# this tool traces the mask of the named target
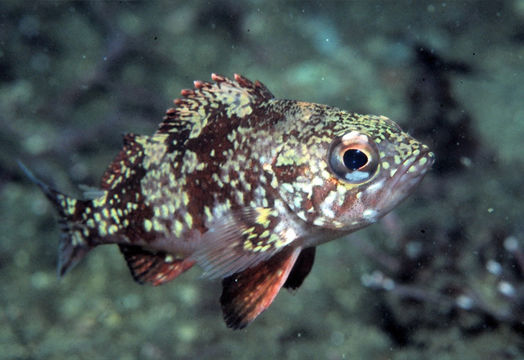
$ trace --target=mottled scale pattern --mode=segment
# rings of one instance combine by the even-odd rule
[[[124,137],[124,146],[102,178],[99,190],[89,192],[84,200],[74,199],[50,188],[29,174],[59,210],[64,230],[60,245],[59,273],[63,275],[94,247],[104,244],[118,244],[134,277],[138,282],[158,285],[169,281],[196,264],[202,266],[205,276],[223,278],[222,306],[228,327],[239,328],[245,326],[269,306],[282,286],[291,289],[297,289],[311,270],[317,245],[343,236],[376,221],[393,208],[410,193],[433,163],[433,155],[427,147],[403,132],[396,123],[384,116],[356,114],[325,105],[275,98],[263,84],[235,75],[233,80],[213,73],[211,82],[194,81],[194,89],[183,90],[165,116],[156,133],[151,136],[129,134]]]

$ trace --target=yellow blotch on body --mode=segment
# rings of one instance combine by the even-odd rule
[[[144,219],[144,228],[146,232],[147,232],[151,231],[152,227],[152,223],[151,220],[147,219]]]
[[[184,227],[182,223],[178,220],[175,220],[174,223],[174,230],[175,236],[180,237],[182,233]]]
[[[191,228],[193,224],[193,219],[191,215],[192,214],[187,213],[184,215],[184,219],[189,229],[190,228]]]
[[[108,234],[111,235],[115,234],[118,230],[118,226],[114,224],[113,224],[109,226],[108,230]]]
[[[187,193],[188,192],[183,192],[182,196],[183,198],[183,202],[186,207],[189,203],[189,197]]]
[[[94,207],[101,207],[105,205],[106,204],[107,192],[105,192],[104,195],[93,200],[93,202],[92,202]]]

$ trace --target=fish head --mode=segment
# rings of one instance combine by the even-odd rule
[[[434,156],[428,147],[415,139],[405,132],[394,122],[385,116],[365,115],[344,112],[334,108],[302,104],[294,112],[295,131],[290,131],[287,140],[274,161],[273,168],[278,180],[279,192],[289,208],[301,219],[314,226],[350,232],[373,223],[390,211],[410,194],[433,164]]]

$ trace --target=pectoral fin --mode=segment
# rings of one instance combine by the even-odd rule
[[[295,248],[287,247],[269,259],[260,263],[241,272],[228,277],[223,280],[223,291],[220,299],[225,321],[228,327],[236,329],[240,329],[244,327],[270,306],[282,286],[286,281],[301,250],[300,248]]]
[[[226,277],[252,267],[272,257],[300,235],[289,226],[283,226],[279,214],[275,209],[260,207],[248,207],[231,212],[210,225],[210,230],[203,235],[202,246],[191,256],[204,270],[204,277],[215,278]]]

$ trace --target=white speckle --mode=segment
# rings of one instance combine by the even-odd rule
[[[288,183],[282,183],[281,186],[283,190],[289,193],[293,193],[294,191],[294,190],[292,185]]]
[[[317,226],[322,226],[326,223],[325,222],[324,218],[320,217],[318,218],[316,218],[313,222],[314,225]]]
[[[367,209],[363,211],[362,216],[368,221],[372,222],[376,221],[376,220],[378,213],[376,210],[372,209]]]
[[[314,186],[322,186],[324,183],[323,179],[320,177],[314,177],[312,181],[311,180],[311,185]]]
[[[353,172],[346,174],[345,178],[349,181],[358,181],[358,182],[366,180],[369,176],[369,173],[361,171],[353,171]]]
[[[331,208],[325,207],[324,207],[322,211],[323,213],[326,217],[331,219],[335,218],[335,214],[333,210]]]
[[[305,213],[302,209],[302,211],[299,211],[297,214],[297,216],[301,219],[305,221],[307,218]]]
[[[335,214],[332,208],[334,204],[337,195],[337,191],[331,191],[325,198],[323,202],[320,205],[320,209],[322,214],[331,219],[335,218]]]
[[[294,204],[295,209],[300,209],[302,204],[302,198],[299,196],[295,197],[294,196],[293,202],[293,206]]]
[[[345,223],[341,222],[342,221],[332,220],[331,223],[332,226],[336,228],[341,228],[345,226]]]
[[[264,188],[265,187],[260,186],[255,189],[255,194],[261,197],[265,197],[266,196],[266,192]],[[289,184],[285,184],[290,186],[292,186]]]
[[[370,194],[375,193],[375,192],[383,187],[384,181],[386,179],[383,179],[379,181],[367,187],[368,188],[364,191],[368,194]]]
[[[395,169],[391,169],[390,172],[390,176],[391,178],[394,177],[395,174],[397,170],[397,168],[393,168]]]
[[[289,243],[297,238],[297,235],[294,229],[290,227],[284,231],[283,236],[286,240],[286,244]]]
[[[341,139],[343,143],[345,143],[350,142],[356,140],[363,140],[364,144],[366,142],[367,138],[363,135],[357,131],[351,131],[351,132],[344,134]]]
[[[302,181],[302,178],[301,181],[294,184],[295,189],[298,191],[305,193],[309,199],[311,197],[313,189],[312,184],[306,181]]]

